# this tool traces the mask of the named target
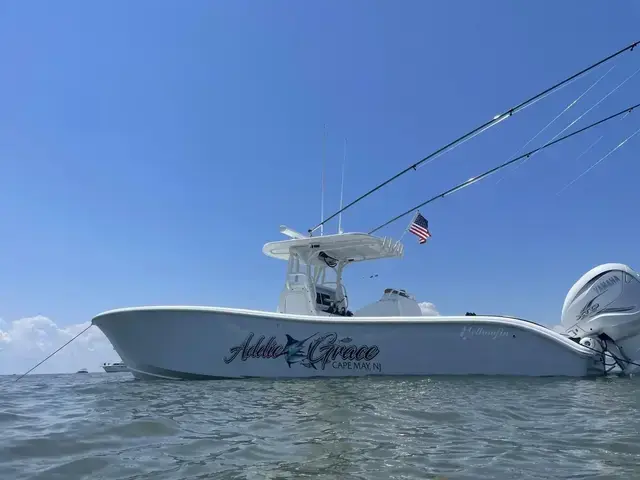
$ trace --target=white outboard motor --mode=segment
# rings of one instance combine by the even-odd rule
[[[640,352],[640,275],[624,264],[609,263],[594,268],[581,277],[574,285],[566,296],[562,311],[561,323],[567,335],[587,347],[601,354],[606,373],[622,373],[629,374],[640,370]]]

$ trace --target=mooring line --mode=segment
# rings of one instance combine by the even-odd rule
[[[39,366],[54,355],[65,347],[93,326],[93,324],[91,324],[59,348],[44,359],[14,381],[16,382],[28,374]]]

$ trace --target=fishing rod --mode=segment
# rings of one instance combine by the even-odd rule
[[[637,41],[624,48],[602,59],[579,72],[552,86],[519,104],[494,117],[485,123],[435,151],[416,163],[406,168],[389,179],[370,190],[325,219],[315,226],[308,230],[309,235],[329,221],[352,206],[411,170],[417,170],[418,166],[451,148],[456,146],[476,135],[493,126],[555,91],[595,68],[609,61],[627,51],[631,51],[638,45],[640,45],[640,41]]]
[[[630,75],[610,91],[603,97],[597,102],[566,126],[551,139],[551,141],[555,139],[570,128],[579,121],[592,110],[595,108],[607,98],[614,93],[628,81],[640,72],[640,68],[638,68]],[[528,159],[525,159],[512,170],[512,172],[515,171],[523,165],[525,164]]]
[[[620,116],[631,113],[635,109],[640,107],[640,102],[619,112],[600,120],[580,129],[545,144],[520,156],[516,157],[481,174],[457,185],[408,210],[370,231],[369,234],[373,233],[430,203],[462,189],[524,158],[528,158],[536,153],[586,131]]]
[[[608,153],[604,155],[597,161],[570,182],[563,187],[556,195],[560,195],[564,191],[585,175],[599,164],[605,160],[611,155],[616,152],[619,148],[623,147],[626,143],[639,133],[640,133],[640,128],[635,131],[635,132],[628,136],[615,147],[608,152]]]
[[[535,135],[526,142],[519,150],[513,154],[516,155],[523,151],[526,147],[570,109],[574,106],[592,89],[615,68],[614,64],[606,73],[600,77],[581,94],[566,107],[548,123]],[[553,140],[558,137],[572,126],[591,110],[588,110],[550,139]],[[507,174],[506,173],[495,183],[498,184],[505,179]],[[513,171],[515,170],[520,166],[521,166],[526,162],[521,162]],[[608,93],[601,101],[609,95]],[[596,105],[590,108],[595,108]]]

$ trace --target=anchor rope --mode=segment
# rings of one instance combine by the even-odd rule
[[[84,333],[94,325],[90,324],[89,326],[84,329],[79,333],[44,359],[37,364],[15,380],[16,382],[28,374],[42,364],[47,360],[64,348]]]

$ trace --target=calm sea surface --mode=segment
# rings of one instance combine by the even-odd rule
[[[347,379],[292,381],[139,382],[128,374],[102,374],[32,375],[14,383],[15,377],[0,377],[0,479],[274,479],[278,478],[359,479],[422,479],[426,478],[483,479],[640,478],[640,379],[565,380],[561,379],[438,378],[428,379]]]

